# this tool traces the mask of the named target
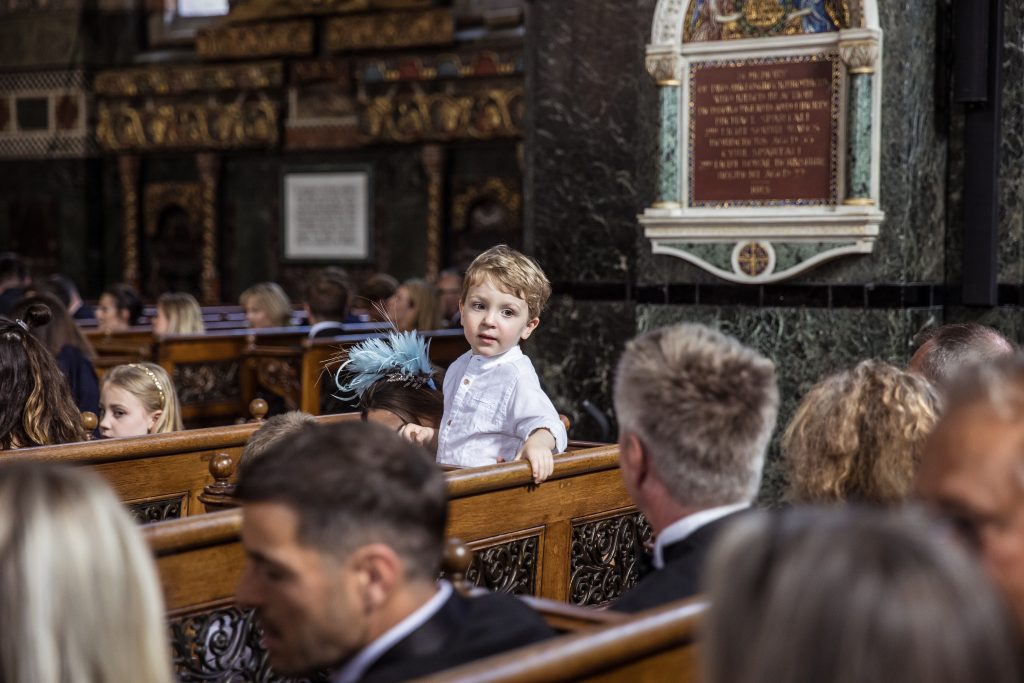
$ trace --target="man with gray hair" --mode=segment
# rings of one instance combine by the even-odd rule
[[[981,557],[985,568],[1001,589],[1020,626],[1024,629],[1024,356],[1016,355],[999,358],[966,370],[950,388],[947,408],[925,445],[917,481],[918,495],[949,519]]]
[[[957,373],[974,364],[1014,353],[1015,346],[993,328],[974,323],[957,323],[938,327],[927,331],[908,364],[908,370],[923,376],[943,394]]]
[[[737,513],[750,506],[759,488],[765,454],[775,423],[779,399],[774,363],[734,339],[703,325],[682,324],[649,332],[627,343],[617,371],[613,398],[619,424],[620,469],[627,491],[656,534],[653,556],[654,571],[612,605],[615,610],[635,612],[694,595],[700,589],[700,573],[712,541]]]

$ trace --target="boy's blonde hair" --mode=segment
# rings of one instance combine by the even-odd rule
[[[104,385],[110,384],[121,388],[137,397],[148,412],[162,411],[150,434],[165,433],[182,430],[183,426],[179,401],[175,388],[166,372],[161,366],[147,362],[116,366],[104,376]]]
[[[178,292],[170,292],[162,295],[158,298],[157,307],[162,310],[168,321],[167,334],[205,334],[205,326],[203,321],[201,308],[198,302],[191,294]]]
[[[480,254],[471,264],[464,278],[460,302],[464,303],[468,295],[469,289],[487,279],[491,279],[498,289],[526,301],[531,319],[538,317],[551,294],[551,286],[543,271],[533,259],[505,245],[497,245]]]

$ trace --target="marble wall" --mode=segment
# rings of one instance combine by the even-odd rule
[[[962,181],[962,120],[950,101],[950,19],[944,4],[925,0],[878,3],[885,39],[882,134],[882,206],[887,216],[874,254],[833,261],[785,285],[758,287],[729,285],[672,257],[652,255],[634,217],[649,203],[654,191],[656,92],[641,60],[654,4],[652,0],[594,3],[560,0],[536,0],[531,8],[528,92],[531,119],[526,156],[527,236],[561,296],[552,304],[529,351],[560,408],[574,415],[585,398],[611,413],[610,388],[615,363],[624,342],[633,334],[678,321],[699,321],[718,326],[772,357],[778,364],[783,397],[780,425],[785,425],[801,395],[822,375],[872,356],[903,364],[909,356],[913,339],[923,328],[949,320],[980,320],[994,325],[1018,340],[1024,332],[1020,307],[1024,302],[1024,163],[1024,0],[1006,0],[1006,84],[1003,131],[1000,279],[1003,308],[971,309],[957,306],[956,286],[959,274],[959,192]],[[765,502],[778,501],[786,478],[774,445],[762,495]],[[581,436],[594,437],[594,425],[581,421]]]

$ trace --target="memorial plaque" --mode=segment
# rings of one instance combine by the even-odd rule
[[[781,58],[692,62],[689,81],[689,204],[693,207],[820,205],[837,204],[837,151],[839,107],[839,61],[835,53]]]

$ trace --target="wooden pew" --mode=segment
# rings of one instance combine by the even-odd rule
[[[447,535],[467,538],[476,552],[465,578],[477,587],[570,602],[583,607],[607,603],[637,580],[639,544],[650,536],[650,528],[631,505],[618,475],[616,446],[606,446],[558,456],[551,480],[534,487],[528,463],[507,463],[486,468],[453,471],[446,474],[451,501]],[[193,679],[234,671],[240,680],[264,680],[265,655],[260,647],[251,614],[233,606],[233,592],[245,562],[240,542],[241,510],[235,509],[149,525],[142,530],[155,553],[172,625],[176,666]],[[581,624],[578,610],[553,610],[549,621],[571,630]],[[206,643],[215,632],[232,650],[211,661]],[[595,617],[592,625],[605,624],[617,617]]]
[[[701,597],[674,603],[631,616],[621,622],[561,637],[487,658],[433,675],[414,679],[420,683],[542,683],[568,680],[607,683],[615,681],[646,682],[677,681],[681,683],[695,683],[700,680],[697,653],[697,640],[700,623],[707,609],[707,603]]]
[[[343,360],[338,358],[349,347],[372,336],[384,336],[378,335],[345,336],[307,340],[303,342],[300,382],[301,390],[300,409],[315,415],[321,414],[321,399],[325,391],[333,392],[334,386],[332,372],[338,365],[330,362],[337,359],[339,363]],[[430,342],[429,356],[433,363],[445,368],[470,348],[462,329],[445,329],[421,332]]]
[[[166,370],[177,390],[182,410],[182,417],[188,425],[198,426],[211,423],[230,421],[244,413],[244,408],[254,397],[243,396],[240,372],[244,351],[251,344],[286,347],[297,345],[308,333],[308,328],[302,327],[223,330],[197,335],[170,335],[162,337],[156,347],[154,361]]]
[[[120,439],[110,439],[63,445],[20,449],[4,453],[4,460],[44,460],[91,467],[107,480],[140,522],[152,522],[179,518],[206,512],[208,507],[204,501],[209,487],[215,492],[217,484],[224,485],[235,469],[246,440],[261,424],[255,423]],[[325,424],[359,419],[357,415],[338,415],[319,418]]]

